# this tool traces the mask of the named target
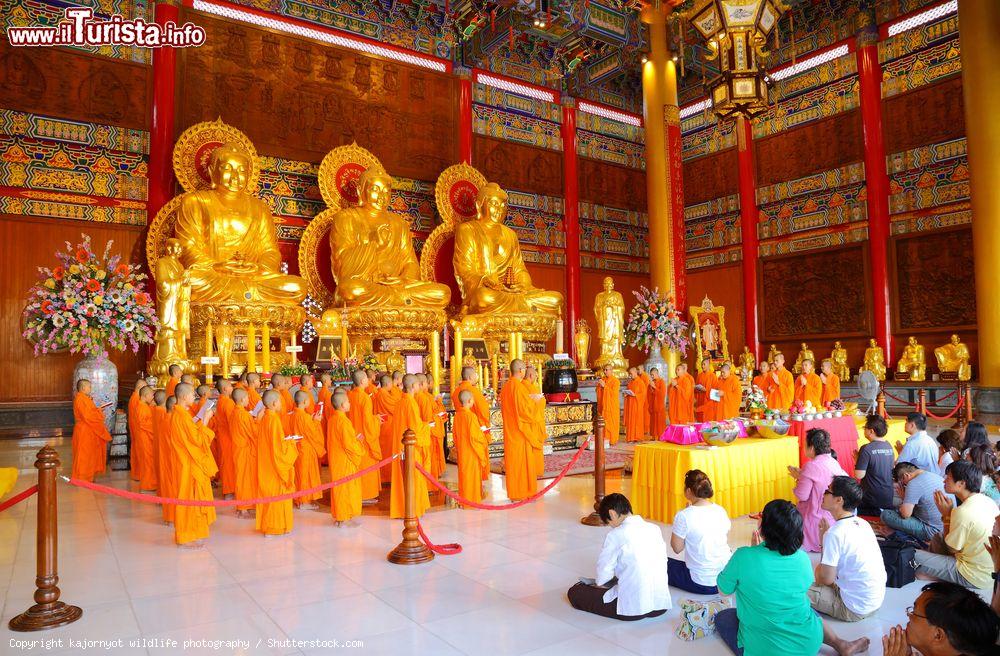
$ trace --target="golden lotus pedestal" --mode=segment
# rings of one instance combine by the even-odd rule
[[[496,390],[499,386],[499,372],[507,362],[513,359],[521,359],[537,368],[540,373],[549,356],[544,351],[544,345],[555,333],[557,316],[535,313],[514,313],[502,315],[467,315],[460,320],[456,319],[452,323],[454,331],[454,353],[451,364],[451,383],[453,389],[459,383],[464,359],[464,341],[469,340],[483,340],[489,361],[489,383]],[[502,351],[507,359],[505,363],[500,362]],[[525,339],[529,344],[529,349],[525,349]],[[506,350],[501,349],[506,342]]]
[[[243,371],[268,373],[287,363],[296,361],[296,337],[306,319],[305,310],[300,306],[255,302],[243,304],[210,304],[193,302],[190,307],[191,315],[191,337],[188,343],[188,352],[195,363],[200,363],[203,357],[218,358],[219,373],[224,377]],[[205,364],[206,377],[212,375],[215,364]],[[272,348],[272,341],[276,337],[279,342],[278,348]],[[286,347],[293,347],[293,352],[287,352]]]

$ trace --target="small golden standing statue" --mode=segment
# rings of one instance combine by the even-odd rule
[[[926,368],[925,354],[925,350],[923,346],[919,345],[915,337],[909,336],[907,345],[904,348],[896,368],[896,380],[924,381]]]
[[[793,367],[793,372],[799,375],[802,371],[802,362],[807,359],[816,361],[812,351],[808,348],[807,344],[803,342]]]
[[[771,344],[768,355],[767,360],[769,364],[773,365],[775,356],[781,353],[780,351],[777,351],[775,344]]]
[[[739,357],[739,365],[741,376],[744,381],[751,380],[756,364],[755,356],[750,352],[748,347],[745,346]]]
[[[577,369],[580,371],[588,371],[590,341],[591,341],[590,329],[585,319],[579,318],[574,327],[574,339],[576,348],[577,360]]]
[[[596,296],[594,309],[598,327],[598,335],[600,342],[600,354],[594,363],[594,368],[599,370],[610,363],[615,374],[621,377],[626,375],[628,368],[628,363],[625,359],[622,352],[624,337],[624,300],[621,294],[614,290],[614,282],[610,276],[603,279],[603,291]]]
[[[847,363],[847,352],[842,346],[840,341],[836,341],[833,349],[831,353],[831,357],[833,372],[840,380],[845,382],[850,380],[850,369]]]
[[[957,376],[957,380],[964,381],[971,381],[971,372],[970,355],[967,346],[961,342],[957,334],[952,334],[948,344],[935,348],[934,353],[943,379],[945,374],[953,374]]]
[[[166,241],[166,254],[156,261],[154,271],[157,299],[157,311],[160,327],[157,332],[155,352],[150,364],[151,372],[161,377],[165,375],[171,364],[178,364],[186,371],[194,371],[197,367],[188,361],[187,342],[190,336],[190,312],[191,290],[190,274],[181,263],[182,245],[178,239],[171,238]]]
[[[859,369],[859,373],[863,371],[869,371],[880,381],[884,381],[886,374],[886,367],[883,349],[877,345],[876,339],[870,339],[869,346],[866,350],[864,356],[864,365]]]
[[[396,349],[392,349],[390,353],[386,357],[386,368],[388,372],[399,371],[406,372],[406,362],[404,356]]]

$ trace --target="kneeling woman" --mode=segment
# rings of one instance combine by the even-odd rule
[[[675,553],[685,552],[684,559],[668,558],[669,581],[672,586],[694,594],[717,594],[716,577],[728,562],[731,556],[728,540],[731,522],[724,508],[710,501],[714,494],[712,484],[708,476],[700,470],[690,470],[685,476],[684,495],[689,505],[675,515],[670,542],[671,547]]]

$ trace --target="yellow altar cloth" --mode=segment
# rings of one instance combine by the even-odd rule
[[[766,503],[777,498],[794,500],[792,493],[794,482],[787,469],[789,465],[799,465],[799,441],[794,436],[779,439],[741,438],[730,446],[708,449],[662,442],[637,445],[634,455],[632,481],[632,502],[637,513],[650,520],[671,523],[676,513],[685,507],[686,503],[683,493],[685,475],[688,470],[700,469],[710,477],[715,493],[712,501],[725,508],[731,518],[761,511]]]

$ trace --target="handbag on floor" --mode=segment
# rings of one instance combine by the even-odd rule
[[[887,538],[879,538],[878,542],[882,555],[887,576],[887,587],[900,588],[915,580],[915,548],[912,542],[904,540],[893,535]]]
[[[686,641],[691,641],[715,634],[715,616],[721,611],[731,606],[731,601],[720,597],[706,600],[683,599],[680,603],[680,622],[675,632],[678,637]]]

